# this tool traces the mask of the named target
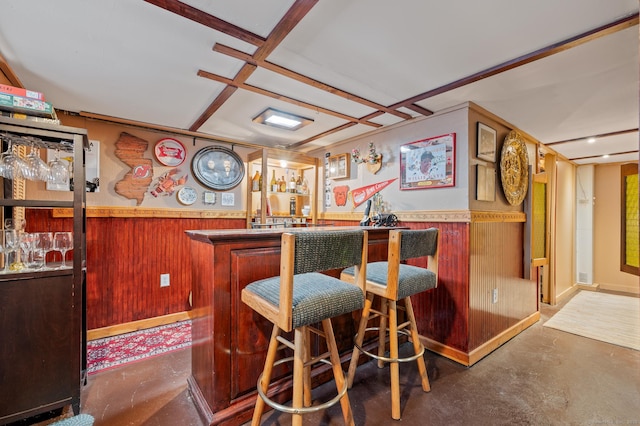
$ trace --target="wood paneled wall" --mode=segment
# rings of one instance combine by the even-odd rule
[[[523,250],[523,240],[524,224],[515,222],[482,222],[470,224],[470,273],[469,288],[470,312],[469,351],[474,350],[493,337],[515,325],[538,310],[538,293],[535,281],[524,279]],[[493,303],[493,290],[497,290],[497,302]]]
[[[189,250],[189,240],[183,232],[190,229],[222,229],[245,228],[245,219],[171,218],[98,218],[88,217],[87,225],[87,329],[93,329],[190,310],[189,297],[191,289],[191,266]],[[27,232],[72,230],[72,218],[54,218],[48,209],[27,209]],[[170,273],[170,287],[160,287],[160,274]]]
[[[419,333],[427,339],[461,354],[463,363],[468,354],[537,311],[537,291],[535,282],[523,279],[522,250],[523,223],[494,221],[480,222],[404,222],[400,224],[416,230],[435,226],[440,229],[439,262],[439,282],[437,288],[414,296],[412,300],[418,323]],[[156,218],[88,217],[87,222],[87,327],[91,330],[190,310],[189,297],[192,287],[189,242],[183,231],[191,229],[240,229],[245,227],[245,219],[205,218]],[[43,230],[55,231],[72,229],[71,219],[55,217],[47,209],[27,209],[27,232]],[[160,288],[160,274],[170,273],[170,287]],[[357,225],[357,221],[339,221],[333,221],[336,226]],[[498,303],[492,303],[493,288],[498,290]]]

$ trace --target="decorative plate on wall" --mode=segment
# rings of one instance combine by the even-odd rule
[[[166,166],[175,167],[183,163],[186,157],[186,150],[183,144],[176,139],[168,138],[164,138],[157,142],[154,148],[154,153],[157,161]]]
[[[194,188],[186,186],[182,188],[177,192],[177,198],[180,203],[186,205],[190,205],[194,204],[198,197],[196,190]]]
[[[210,146],[201,149],[195,155],[192,161],[191,167],[195,178],[203,185],[214,190],[228,190],[233,188],[241,182],[245,173],[244,163],[237,153],[227,148],[220,146]]]
[[[520,134],[515,131],[511,131],[506,137],[502,148],[500,164],[501,178],[502,185],[505,196],[510,204],[515,206],[521,204],[527,194],[528,186],[528,156],[526,146]]]

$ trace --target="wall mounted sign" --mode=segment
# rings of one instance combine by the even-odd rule
[[[175,167],[183,163],[186,157],[186,150],[183,144],[175,139],[169,138],[165,138],[160,140],[155,145],[154,152],[157,161],[166,166]]]
[[[205,187],[215,190],[228,190],[233,188],[241,182],[245,173],[244,163],[237,153],[224,147],[218,146],[210,146],[201,149],[195,154],[191,166],[193,174],[198,181]]]
[[[521,204],[526,195],[528,187],[528,156],[526,146],[520,134],[515,131],[511,131],[505,139],[501,153],[500,167],[502,188],[508,203],[515,206]]]
[[[455,132],[435,137],[421,140],[400,146],[400,170],[401,174],[400,189],[422,189],[455,186]]]

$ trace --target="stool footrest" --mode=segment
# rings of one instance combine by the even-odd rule
[[[284,405],[278,403],[269,398],[263,391],[260,385],[263,373],[259,375],[257,383],[257,390],[259,397],[263,399],[266,404],[276,410],[290,414],[307,414],[323,410],[338,403],[342,397],[346,394],[348,388],[348,384],[346,380],[342,390],[333,398],[328,401],[318,405],[310,407],[301,407],[297,408]],[[287,357],[274,362],[273,367],[284,363],[293,361],[294,357]],[[330,361],[326,359],[320,359],[316,362],[322,362],[329,365],[332,365]]]
[[[355,345],[359,351],[369,356],[370,357],[381,361],[393,363],[402,362],[408,362],[413,361],[423,356],[425,349],[424,345],[420,342],[420,352],[409,357],[399,358],[392,358],[381,356],[368,351],[364,349],[359,345],[357,343],[357,333],[355,337],[356,342]],[[371,331],[380,331],[380,327],[371,327],[365,329],[365,333]],[[409,332],[405,330],[398,329],[398,333],[406,336],[411,337]],[[390,330],[386,329],[387,333]]]

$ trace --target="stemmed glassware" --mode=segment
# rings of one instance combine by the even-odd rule
[[[18,232],[18,233],[23,232],[26,226],[26,220],[21,218],[7,218],[4,222],[4,228],[7,230],[14,230]]]
[[[61,252],[62,256],[62,261],[60,269],[66,268],[67,267],[65,259],[67,252],[73,249],[73,237],[71,232],[56,232],[54,235],[53,246],[53,250]]]
[[[54,236],[53,232],[41,232],[36,234],[38,235],[36,245],[37,243],[37,248],[41,249],[43,253],[43,265],[45,268],[47,267],[46,262],[46,258],[48,253],[53,250],[53,246]]]
[[[4,242],[3,247],[3,253],[5,254],[5,258],[4,271],[7,272],[12,271],[16,260],[15,254],[20,247],[19,242],[18,231],[9,229],[5,229],[3,232],[3,237]],[[14,256],[10,256],[13,252]]]
[[[35,234],[29,233],[21,233],[18,238],[19,238],[19,245],[20,255],[17,260],[18,264],[17,267],[21,269],[26,266],[29,270],[35,265],[33,260],[34,258]]]
[[[50,172],[50,168],[48,164],[41,159],[40,154],[40,150],[32,145],[30,152],[25,159],[28,166],[26,170],[25,177],[32,180],[46,181],[49,180]]]
[[[59,150],[56,150],[54,160],[49,163],[49,182],[56,185],[68,185],[70,179],[68,166],[65,162],[60,159],[60,154]]]

